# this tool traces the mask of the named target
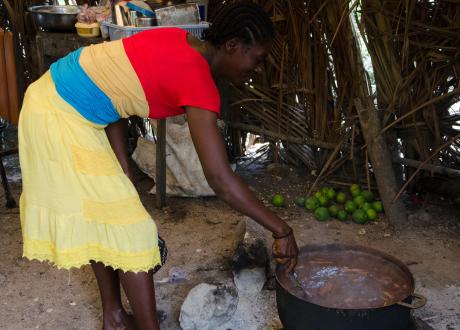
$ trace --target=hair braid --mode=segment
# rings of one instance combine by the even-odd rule
[[[228,40],[235,38],[239,38],[244,44],[253,44],[258,42],[271,41],[274,37],[274,29],[273,24],[266,12],[258,5],[252,2],[242,1],[223,6],[212,21],[212,25],[204,33],[204,39],[217,46],[224,44]]]

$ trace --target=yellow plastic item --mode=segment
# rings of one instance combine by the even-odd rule
[[[96,37],[100,35],[100,27],[99,23],[85,24],[87,23],[76,22],[75,26],[77,30],[77,34],[82,37]]]

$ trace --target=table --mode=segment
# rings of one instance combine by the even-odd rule
[[[105,40],[99,37],[91,38],[84,38],[79,36],[75,33],[60,33],[44,32],[38,31],[35,38],[37,47],[38,70],[39,75],[42,75],[54,61],[81,47],[87,46],[93,44],[101,43]]]

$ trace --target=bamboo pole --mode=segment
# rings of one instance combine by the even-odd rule
[[[449,168],[443,167],[443,166],[428,164],[424,164],[424,162],[419,161],[411,159],[403,158],[393,158],[393,162],[401,164],[415,168],[420,168],[420,169],[438,174],[443,175],[454,177],[460,177],[460,170]]]
[[[310,196],[312,192],[315,188],[320,179],[324,176],[323,175],[329,167],[333,160],[336,156],[340,149],[342,143],[339,143],[333,151],[328,158],[326,162],[322,168],[319,174],[312,185],[308,191],[307,196]]]
[[[460,87],[457,88],[445,94],[436,97],[416,107],[405,114],[382,129],[381,134],[385,133],[386,131],[395,125],[409,116],[414,114],[416,112],[430,105],[440,101],[443,99],[451,96],[460,94]]]
[[[448,141],[442,145],[432,152],[432,154],[424,161],[419,165],[417,169],[406,182],[396,195],[393,200],[395,202],[397,201],[400,195],[405,189],[415,176],[422,168],[429,161],[437,154],[443,149],[450,145],[456,140],[460,138],[460,134],[457,134],[457,135],[453,137]]]
[[[258,134],[265,135],[278,139],[293,143],[300,144],[304,144],[326,149],[333,149],[337,147],[337,144],[333,143],[324,142],[319,140],[308,138],[304,138],[289,136],[291,135],[282,134],[272,131],[255,126],[245,124],[241,123],[227,122],[226,123],[229,127],[241,129],[249,132],[253,132]]]

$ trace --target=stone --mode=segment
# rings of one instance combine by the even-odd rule
[[[409,215],[408,218],[409,221],[412,222],[423,225],[428,224],[430,223],[432,219],[430,214],[424,210],[423,209],[419,209],[421,210],[418,210],[414,213]]]
[[[288,176],[290,173],[290,168],[289,166],[285,164],[276,163],[272,163],[267,166],[266,171],[268,174],[280,177],[282,178]]]
[[[238,291],[239,296],[244,295],[254,296],[260,293],[263,288],[266,281],[266,272],[265,268],[257,267],[250,269],[243,269],[238,272],[234,274],[234,281]]]
[[[190,290],[181,308],[179,320],[182,330],[214,330],[231,319],[237,309],[238,301],[238,294],[235,286],[225,285],[214,285],[205,283],[201,283]]]

